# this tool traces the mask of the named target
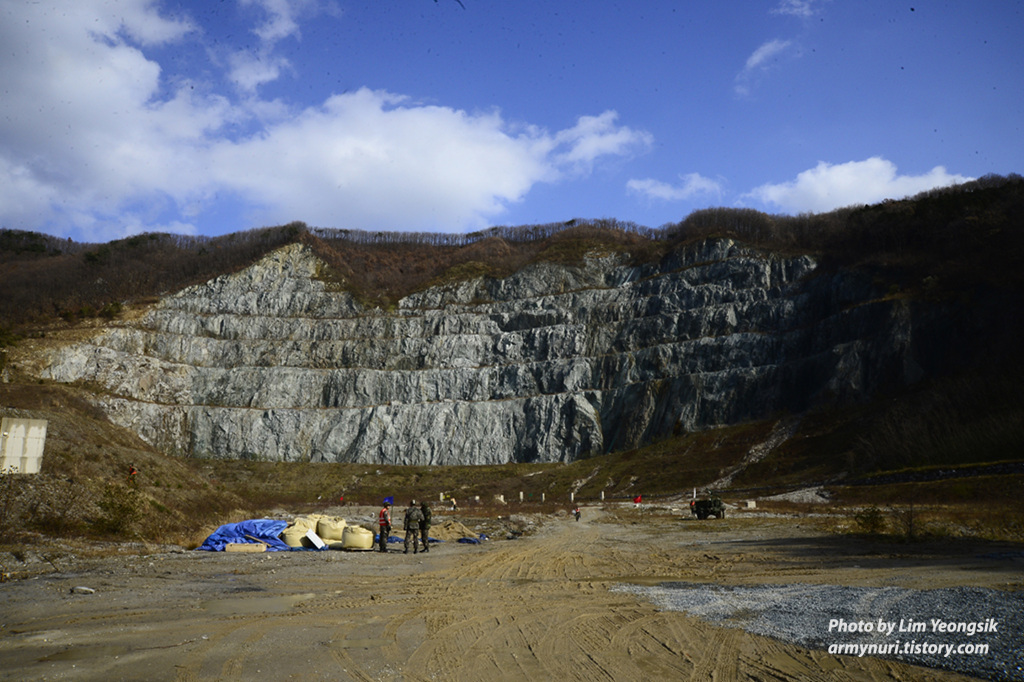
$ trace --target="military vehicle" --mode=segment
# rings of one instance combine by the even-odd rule
[[[725,518],[725,507],[718,495],[714,493],[711,493],[703,499],[692,499],[690,503],[691,513],[699,519],[703,520],[711,516],[721,519]]]

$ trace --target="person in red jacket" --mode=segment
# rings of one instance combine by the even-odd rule
[[[378,543],[380,552],[387,552],[387,541],[391,531],[391,504],[385,500],[379,514],[379,538]]]

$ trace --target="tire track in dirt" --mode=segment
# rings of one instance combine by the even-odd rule
[[[497,679],[643,680],[658,676],[670,679],[731,680],[754,677],[817,682],[832,679],[865,680],[898,678],[909,666],[873,659],[838,658],[729,628],[718,627],[675,613],[662,613],[644,604],[607,592],[609,583],[624,576],[682,576],[671,564],[679,562],[672,554],[642,545],[615,552],[605,551],[631,529],[610,533],[583,524],[548,531],[521,543],[501,544],[460,563],[457,580],[444,590],[443,599],[451,608],[480,611],[480,616],[458,620],[449,618],[410,654],[409,662],[417,669],[453,680]],[[686,564],[706,562],[704,578],[711,578],[742,562],[743,557],[691,553]],[[933,679],[964,679],[929,670],[922,677]],[[603,551],[614,556],[614,562],[592,555]],[[431,610],[435,594],[424,599],[423,608]],[[768,563],[759,555],[758,564]]]
[[[621,650],[612,646],[635,619],[653,614],[653,608],[632,608],[632,603],[608,592],[604,583],[590,580],[602,564],[590,553],[601,539],[598,531],[583,523],[569,530],[543,533],[524,542],[508,543],[487,550],[460,564],[457,580],[447,586],[442,595],[424,595],[422,609],[429,612],[436,596],[441,596],[455,612],[474,610],[482,615],[456,620],[435,621],[429,638],[410,654],[409,665],[415,670],[452,680],[503,679],[531,679],[632,680],[649,679],[634,660],[622,657]],[[677,674],[681,667],[671,660],[660,668]],[[679,659],[678,652],[659,646],[672,659]],[[423,611],[404,614],[403,619],[417,618]]]
[[[565,539],[560,533],[555,539],[542,537],[492,546],[460,563],[456,579],[448,581],[440,592],[421,586],[417,599],[420,605],[396,619],[399,629],[422,617],[429,637],[408,655],[408,667],[429,677],[452,679],[572,679],[572,668],[585,679],[615,678],[591,653],[608,642],[607,626],[595,626],[590,616],[581,616],[566,605],[565,592],[579,593],[578,577],[588,573],[588,556],[572,547],[564,547]],[[574,539],[572,545],[585,546],[586,540]],[[443,608],[448,616],[437,617],[435,610]]]

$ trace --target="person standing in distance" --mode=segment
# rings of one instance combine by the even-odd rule
[[[420,527],[423,517],[421,510],[416,505],[415,500],[411,500],[408,508],[406,509],[404,519],[405,541],[405,554],[409,553],[410,544],[412,544],[414,554],[418,553],[418,537],[421,531]]]
[[[421,508],[422,519],[420,522],[421,539],[424,552],[429,552],[429,547],[428,536],[432,518],[432,512],[430,507],[426,501],[422,501]]]
[[[387,540],[391,530],[391,504],[385,500],[379,514],[379,538],[378,543],[380,552],[387,552]]]

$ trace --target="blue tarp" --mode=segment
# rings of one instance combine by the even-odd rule
[[[469,544],[479,544],[483,541],[489,539],[486,534],[480,534],[478,538],[464,537],[457,540],[458,543]]]
[[[267,551],[290,551],[295,548],[289,546],[278,537],[287,526],[288,522],[279,520],[259,519],[223,525],[211,534],[197,550],[223,551],[228,543],[247,543],[254,544],[258,541],[267,544]]]

